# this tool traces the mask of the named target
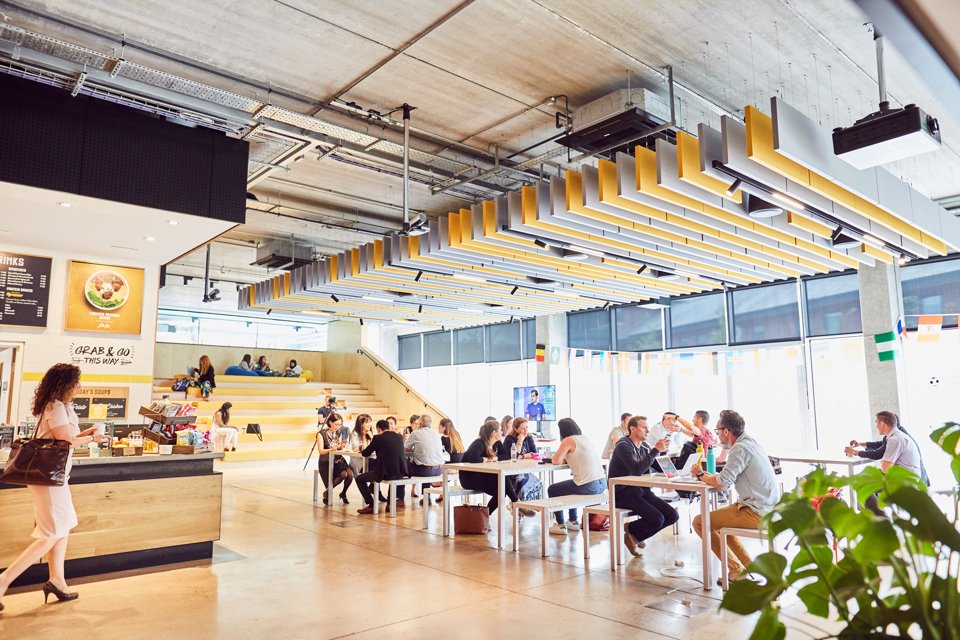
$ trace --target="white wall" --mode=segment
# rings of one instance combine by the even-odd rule
[[[128,420],[135,416],[139,406],[148,402],[151,396],[156,327],[159,267],[133,259],[121,261],[103,258],[91,253],[50,251],[37,247],[5,245],[3,250],[52,258],[47,328],[0,327],[0,342],[22,343],[22,382],[13,403],[12,422],[19,422],[28,416],[34,391],[41,377],[51,365],[62,362],[72,362],[72,348],[79,345],[90,345],[116,349],[124,348],[133,350],[132,363],[123,365],[86,362],[75,362],[82,369],[84,383],[105,386],[129,387]],[[144,287],[143,310],[140,335],[114,334],[64,330],[67,296],[66,287],[70,260],[112,264],[144,269]]]
[[[9,423],[8,408],[8,400],[13,393],[14,367],[14,355],[16,351],[16,347],[9,347],[5,348],[0,345],[0,424]]]

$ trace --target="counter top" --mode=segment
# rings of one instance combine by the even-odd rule
[[[221,452],[212,452],[208,453],[186,454],[173,454],[169,455],[149,454],[136,456],[100,457],[73,457],[73,467],[116,464],[184,461],[188,461],[222,459],[225,455]]]

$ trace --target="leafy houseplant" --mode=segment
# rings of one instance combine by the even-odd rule
[[[779,640],[785,637],[787,627],[779,620],[780,610],[777,600],[787,589],[793,589],[811,614],[828,619],[832,610],[845,627],[831,638],[926,638],[940,640],[960,639],[960,531],[931,498],[919,477],[896,465],[885,473],[871,466],[852,478],[828,473],[819,468],[801,480],[793,492],[787,493],[759,525],[768,532],[771,550],[756,557],[745,572],[761,578],[760,583],[747,580],[732,582],[720,607],[744,615],[761,612],[750,640]],[[892,520],[882,519],[868,510],[855,511],[842,500],[825,496],[831,487],[852,487],[862,504],[876,491],[880,505],[893,506]],[[951,470],[960,485],[960,424],[947,423],[930,436],[951,458]],[[772,549],[775,537],[789,532],[795,536],[799,551],[792,562]]]

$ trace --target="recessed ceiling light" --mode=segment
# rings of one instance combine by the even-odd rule
[[[151,236],[148,236],[144,237],[144,240],[148,242],[153,242],[157,239],[155,237]]]
[[[73,206],[73,204],[69,202],[61,201],[62,202],[58,202],[58,205],[65,208],[68,208]]]
[[[180,224],[181,223],[177,220],[170,219],[172,220],[168,220],[168,224],[172,226],[176,226]]]

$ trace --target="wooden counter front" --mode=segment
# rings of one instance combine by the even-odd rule
[[[222,493],[222,475],[212,471],[212,460],[182,461],[193,456],[181,456],[179,460],[156,457],[118,464],[116,459],[105,459],[99,465],[92,459],[74,467],[70,485],[79,525],[71,532],[67,555],[67,575],[72,577],[208,557],[212,556],[212,542],[220,538]],[[32,540],[30,536],[34,527],[33,503],[29,489],[24,487],[8,488],[0,489],[0,568],[9,565]],[[34,566],[16,584],[28,584],[45,581],[46,567]]]

